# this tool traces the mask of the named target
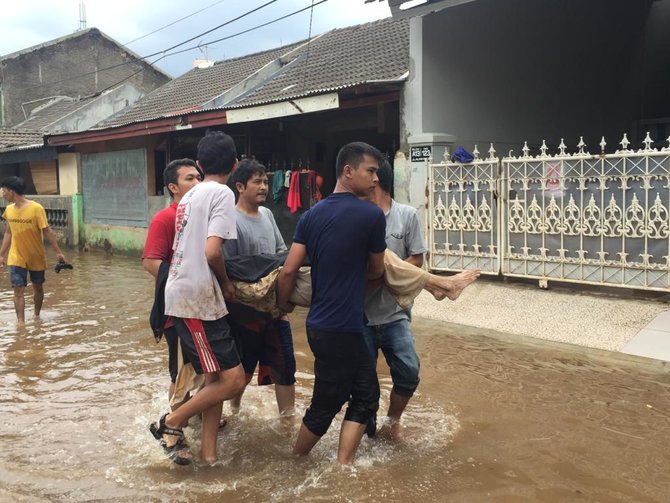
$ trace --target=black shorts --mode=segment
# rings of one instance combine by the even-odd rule
[[[197,374],[218,372],[236,367],[240,364],[240,359],[235,342],[227,322],[224,318],[212,321],[173,317],[173,322],[181,343],[182,351],[185,357],[192,365]]]
[[[314,434],[320,437],[325,434],[335,416],[347,400],[349,404],[344,419],[362,424],[366,424],[370,418],[374,416],[378,410],[380,393],[374,361],[366,348],[362,333],[330,332],[315,330],[307,327],[308,342],[315,357],[315,380],[312,401],[303,419],[305,426]]]
[[[228,319],[232,330],[237,340],[243,367],[250,381],[258,366],[258,385],[267,385],[271,384],[290,385],[295,383],[296,364],[290,323],[286,320],[276,319],[266,313],[259,312],[248,306],[238,303],[228,303],[229,314]]]

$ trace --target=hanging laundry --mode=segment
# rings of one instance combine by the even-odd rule
[[[300,171],[296,170],[291,173],[290,182],[288,193],[287,201],[287,205],[292,213],[296,213],[302,206],[300,199]]]
[[[287,170],[285,171],[284,182],[284,187],[289,188],[290,186],[292,172],[291,170]]]
[[[275,170],[272,181],[272,198],[276,203],[281,197],[283,191],[285,187],[285,183],[284,172],[281,170]]]
[[[316,176],[316,183],[315,181],[316,187],[316,192],[315,197],[317,202],[321,200],[323,196],[322,195],[321,190],[324,181],[323,176],[322,176],[318,174]]]
[[[313,170],[308,170],[306,178],[305,194],[306,198],[306,204],[310,207],[316,204],[317,201],[316,196],[316,172]]]

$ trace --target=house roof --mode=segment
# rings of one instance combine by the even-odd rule
[[[398,82],[406,80],[409,64],[409,27],[407,22],[388,18],[383,20],[346,28],[333,30],[315,39],[309,44],[292,53],[288,59],[296,64],[253,92],[226,108],[236,108],[286,100],[348,88],[363,84],[389,82]]]
[[[133,106],[98,124],[93,130],[104,129],[209,110],[238,108],[288,100],[304,96],[320,94],[361,85],[405,81],[409,67],[409,29],[407,20],[388,19],[330,31],[314,38],[309,43],[305,41],[250,55],[219,62],[208,68],[195,68],[147,95]],[[271,63],[277,64],[278,70],[249,84],[245,91],[217,108],[210,102],[255,74]]]
[[[24,150],[34,148],[40,148],[44,145],[43,134],[42,132],[33,130],[22,130],[11,128],[0,128],[0,152],[5,152],[19,150]]]
[[[139,61],[143,61],[146,65],[151,67],[158,73],[167,76],[163,71],[148,62],[144,61],[144,58],[96,28],[92,27],[87,29],[76,31],[67,35],[60,37],[26,48],[4,55],[0,55],[0,61],[17,58],[23,55],[38,51],[44,48],[61,44],[64,42],[87,36],[100,37],[105,39],[117,46],[127,53],[131,58],[135,58]]]
[[[81,108],[86,104],[96,99],[98,97],[92,97],[81,99],[62,96],[56,97],[32,111],[29,117],[24,121],[16,125],[17,129],[48,132],[49,126],[73,112]]]
[[[121,112],[115,116],[100,123],[95,129],[113,127],[134,122],[138,122],[165,117],[174,116],[201,109],[201,105],[230,88],[254,72],[296,46],[296,44],[219,62],[208,68],[195,68],[146,95],[133,106]]]

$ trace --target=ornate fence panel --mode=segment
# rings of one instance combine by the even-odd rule
[[[489,158],[482,160],[475,148],[475,160],[470,164],[451,163],[446,156],[442,163],[429,165],[429,210],[428,217],[430,258],[429,267],[434,270],[443,271],[458,271],[469,268],[480,268],[483,274],[499,274],[500,267],[499,252],[499,219],[497,201],[500,162],[491,146]]]
[[[529,149],[524,147],[522,156],[503,158],[503,190],[505,201],[503,206],[502,271],[504,275],[654,290],[667,290],[670,285],[670,138],[667,147],[659,150],[651,148],[652,142],[648,135],[643,149],[630,151],[626,135],[620,144],[622,148],[613,154],[590,155],[582,140],[575,154],[566,154],[566,147],[562,141],[557,155],[548,155],[545,143],[537,156],[529,156]],[[603,152],[606,144],[604,138],[600,144]]]

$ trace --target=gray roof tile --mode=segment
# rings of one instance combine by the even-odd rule
[[[302,42],[250,55],[219,62],[208,68],[195,68],[145,96],[133,106],[98,124],[94,129],[102,129],[178,115],[202,110],[204,104],[228,90],[267,64],[284,56],[284,63],[296,62],[251,92],[223,107],[224,109],[244,107],[322,93],[377,81],[400,81],[405,78],[409,68],[409,26],[407,20],[389,18],[346,28],[333,30],[313,39],[310,44]]]
[[[0,128],[0,152],[4,152],[32,148],[37,148],[43,146],[43,133],[35,130],[19,130],[11,128]]]
[[[16,129],[31,130],[40,130],[47,133],[50,125],[82,107],[87,103],[97,97],[92,97],[84,99],[78,99],[66,97],[62,97],[32,111],[30,116],[24,121],[16,125]]]

